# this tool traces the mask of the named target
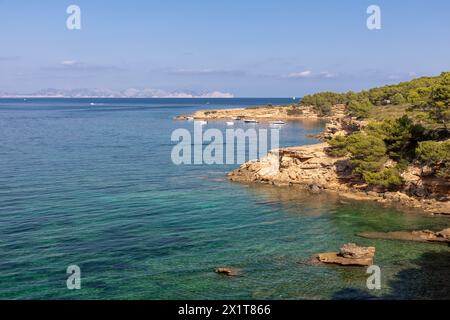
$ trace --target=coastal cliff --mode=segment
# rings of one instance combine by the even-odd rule
[[[320,119],[327,121],[326,130],[315,137],[324,142],[316,145],[286,148],[271,151],[268,155],[256,161],[250,161],[228,175],[232,181],[270,183],[276,185],[292,185],[305,187],[314,192],[329,190],[356,199],[369,199],[384,203],[394,203],[403,206],[420,208],[430,213],[450,215],[450,128],[450,72],[444,72],[436,77],[424,77],[397,84],[374,88],[356,93],[351,91],[346,93],[322,92],[304,96],[298,104],[285,106],[266,106],[249,108],[199,111],[190,116],[182,116],[175,118],[181,120],[220,120],[231,119],[250,120],[254,122],[275,120]]]
[[[327,150],[330,146],[327,142],[319,144],[299,147],[285,148],[271,151],[267,156],[255,161],[249,161],[236,170],[227,175],[231,181],[247,183],[266,183],[279,186],[283,185],[298,186],[313,192],[330,191],[336,192],[345,197],[357,200],[371,200],[388,204],[394,204],[422,209],[429,213],[450,215],[450,203],[448,199],[448,191],[450,187],[448,180],[426,175],[426,168],[411,166],[403,173],[404,185],[396,191],[374,189],[354,177],[347,157],[333,157],[328,155]]]

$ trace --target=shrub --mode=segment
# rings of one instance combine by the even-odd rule
[[[401,105],[406,103],[406,100],[404,96],[400,93],[396,93],[391,99],[391,103],[395,105]]]
[[[450,178],[450,140],[444,141],[446,142],[428,141],[420,142],[416,150],[416,155],[417,153],[419,159],[428,165],[432,166],[436,169],[437,175],[446,178]]]
[[[379,172],[364,172],[363,177],[364,181],[369,184],[381,186],[385,187],[398,186],[404,184],[400,176],[399,170],[395,167],[393,168],[386,168]]]
[[[366,118],[370,115],[369,114],[373,107],[372,103],[367,99],[366,99],[362,101],[358,101],[354,100],[350,101],[347,107],[350,115],[360,118]]]

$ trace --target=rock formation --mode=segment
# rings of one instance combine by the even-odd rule
[[[240,270],[234,268],[226,267],[220,267],[215,269],[215,273],[224,275],[229,276],[235,276],[239,275],[240,271]]]
[[[434,232],[429,230],[417,231],[402,231],[382,233],[383,232],[365,232],[357,234],[359,236],[364,238],[373,239],[392,240],[415,241],[422,242],[445,243],[450,243],[450,227],[449,229],[445,229],[439,232]]]
[[[337,105],[332,108],[332,116],[328,117],[323,117],[317,113],[313,107],[309,106],[296,106],[292,105],[290,106],[265,106],[246,108],[220,109],[221,110],[200,110],[189,116],[183,115],[175,117],[175,120],[187,120],[191,118],[198,120],[229,120],[234,118],[247,119],[255,119],[260,121],[283,120],[310,119],[316,119],[323,118],[327,119],[336,118],[340,118],[345,116],[345,105]]]
[[[412,166],[403,173],[404,189],[396,191],[374,191],[354,178],[346,157],[330,157],[325,150],[330,146],[326,143],[321,144],[272,150],[266,157],[246,163],[236,170],[227,175],[230,180],[238,182],[253,182],[268,183],[276,185],[293,185],[300,186],[315,192],[326,190],[338,192],[343,196],[357,200],[371,200],[383,203],[422,209],[429,213],[450,215],[450,204],[448,200],[450,187],[446,179],[424,176],[423,172],[427,170]]]
[[[373,265],[373,259],[376,251],[375,247],[360,247],[353,243],[349,243],[344,245],[340,250],[339,253],[322,253],[317,255],[317,258],[320,262],[328,264],[336,264],[344,266],[368,266]]]

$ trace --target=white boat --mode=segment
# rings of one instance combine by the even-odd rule
[[[239,117],[233,117],[232,120],[236,121],[240,121],[242,119]]]
[[[192,117],[187,117],[186,119],[189,121],[193,121],[195,119]]]
[[[287,124],[283,121],[279,120],[275,121],[273,121],[269,124],[274,125],[283,125]]]
[[[198,120],[200,121],[197,121],[195,122],[201,125],[205,125],[209,123],[208,122],[203,120]]]
[[[254,119],[247,119],[243,121],[246,123],[258,123],[258,121]]]
[[[234,122],[230,121],[229,121],[225,123],[229,126],[234,126]]]

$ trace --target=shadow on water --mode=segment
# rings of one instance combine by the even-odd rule
[[[393,279],[388,282],[390,289],[390,293],[380,296],[372,295],[366,291],[352,288],[346,288],[339,291],[333,295],[332,299],[341,300],[381,299],[390,300],[400,299],[427,300],[450,300],[450,252],[427,252],[423,254],[417,259],[411,262],[418,267],[409,268],[401,271],[395,275]]]

